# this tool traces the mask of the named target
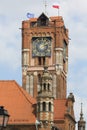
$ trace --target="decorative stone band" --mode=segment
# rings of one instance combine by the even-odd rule
[[[30,49],[22,49],[22,52],[26,52],[30,51]]]
[[[63,48],[56,48],[53,50],[58,51],[63,51]]]

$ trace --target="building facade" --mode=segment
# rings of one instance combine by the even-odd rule
[[[38,124],[38,130],[46,130],[44,129],[51,130],[58,130],[56,129],[65,130],[75,130],[75,122],[76,124],[74,113],[74,97],[72,93],[67,97],[67,81],[68,61],[68,46],[69,44],[68,29],[65,27],[63,19],[61,16],[52,17],[48,18],[43,12],[38,18],[31,18],[28,20],[22,22],[22,82],[23,80],[22,85],[25,90],[33,97],[37,100],[37,106],[36,117]],[[45,68],[47,67],[48,69]]]

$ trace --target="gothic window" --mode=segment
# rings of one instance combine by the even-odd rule
[[[46,102],[43,102],[43,111],[46,111]]]
[[[41,74],[38,74],[38,84],[42,83],[41,82]]]
[[[43,58],[43,65],[45,65],[45,62],[46,58],[44,56]]]
[[[51,102],[49,102],[49,111],[51,111]]]
[[[44,83],[44,90],[46,90],[46,83]]]
[[[50,84],[48,82],[48,92],[50,89]]]
[[[40,101],[38,104],[38,112],[40,112]]]
[[[38,57],[38,65],[45,65],[45,57]]]
[[[40,89],[41,79],[41,74],[38,74],[38,86],[37,90],[39,93]]]
[[[41,57],[38,57],[38,65],[41,65]]]
[[[66,59],[66,57],[67,45],[66,41],[64,39],[63,44],[63,52],[64,62]]]

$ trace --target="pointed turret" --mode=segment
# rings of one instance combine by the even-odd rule
[[[84,121],[82,108],[82,102],[81,104],[81,109],[80,116],[80,120],[78,122],[78,130],[85,130],[85,126],[86,122]]]

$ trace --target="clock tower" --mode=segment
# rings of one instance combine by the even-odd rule
[[[59,99],[66,98],[67,82],[67,77],[68,59],[68,43],[69,45],[68,38],[68,29],[65,27],[63,19],[61,16],[48,17],[43,13],[37,18],[31,18],[28,20],[22,22],[22,85],[25,90],[31,95],[36,98],[38,93],[40,89],[41,78],[44,68],[45,65],[47,65],[52,78],[52,90],[53,96],[57,99]]]

